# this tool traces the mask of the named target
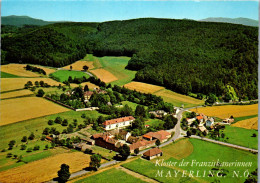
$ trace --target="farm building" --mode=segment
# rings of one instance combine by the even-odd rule
[[[147,151],[143,154],[143,157],[149,160],[150,160],[157,157],[162,156],[163,152],[157,147],[152,149],[151,149]]]
[[[126,141],[127,141],[127,140],[131,135],[131,133],[124,130],[120,129],[118,134],[121,138],[122,139]]]
[[[168,114],[163,110],[158,110],[156,111],[151,111],[148,113],[152,114],[157,118],[162,118],[166,115]]]
[[[130,145],[129,144],[130,152],[133,153],[134,153],[134,150],[137,149],[141,150],[151,147],[155,145],[156,140],[149,141],[145,140],[140,140],[142,141],[138,141]]]
[[[124,128],[128,126],[131,126],[133,121],[136,119],[132,116],[126,116],[128,117],[124,117],[110,120],[105,121],[103,124],[104,129],[108,131],[109,130],[119,129]]]
[[[214,122],[214,118],[209,118],[206,122],[206,127],[210,127],[213,126]]]
[[[234,122],[234,119],[232,118],[227,118],[223,120],[223,123],[230,123]]]
[[[121,144],[118,140],[114,139],[112,135],[110,133],[107,132],[103,133],[95,134],[92,136],[95,141],[95,145],[103,147],[107,149],[113,150],[114,151],[118,151],[119,147],[123,145],[124,144]]]
[[[208,131],[205,127],[204,125],[199,125],[198,128],[201,132],[205,132],[204,131],[207,133],[208,133]]]
[[[84,91],[84,96],[85,100],[87,100],[88,101],[93,94],[95,92],[91,91],[86,91],[85,93]]]
[[[143,138],[150,141],[155,139],[159,139],[161,141],[159,142],[164,142],[171,137],[171,134],[169,132],[162,130],[155,132],[150,132],[146,134],[143,135]]]

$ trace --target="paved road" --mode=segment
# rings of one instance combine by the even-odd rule
[[[189,138],[194,138],[210,142],[222,145],[227,146],[238,149],[245,150],[251,152],[249,151],[253,152],[258,153],[258,150],[245,147],[237,145],[224,142],[211,139],[197,136],[193,135]]]

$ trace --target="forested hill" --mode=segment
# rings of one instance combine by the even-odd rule
[[[2,58],[5,62],[20,62],[39,63],[43,65],[62,66],[70,63],[82,57],[87,53],[93,53],[97,56],[113,55],[117,56],[124,55],[132,57],[127,67],[138,71],[135,78],[136,80],[165,86],[174,91],[186,94],[190,92],[208,94],[212,93],[218,96],[223,96],[229,99],[234,92],[229,91],[234,89],[239,97],[245,99],[257,98],[258,28],[232,24],[201,22],[186,20],[144,18],[124,21],[116,21],[100,23],[64,23],[49,25],[33,29],[25,33],[17,33],[5,36],[2,42],[2,48],[4,51]]]
[[[213,22],[222,22],[227,23],[240,24],[249,26],[253,26],[257,27],[259,26],[259,22],[256,20],[251,19],[247,18],[241,18],[243,17],[237,18],[231,18],[215,17],[211,17],[209,18],[208,18],[200,20],[200,21]]]

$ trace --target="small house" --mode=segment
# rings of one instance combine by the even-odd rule
[[[143,157],[149,160],[151,160],[152,159],[163,155],[163,152],[157,147],[155,148],[153,148],[147,151],[143,154]]]

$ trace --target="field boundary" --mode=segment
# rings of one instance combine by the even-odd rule
[[[58,104],[73,110],[76,111],[76,109],[70,106],[60,102],[52,99],[48,97],[44,96],[44,98]]]

